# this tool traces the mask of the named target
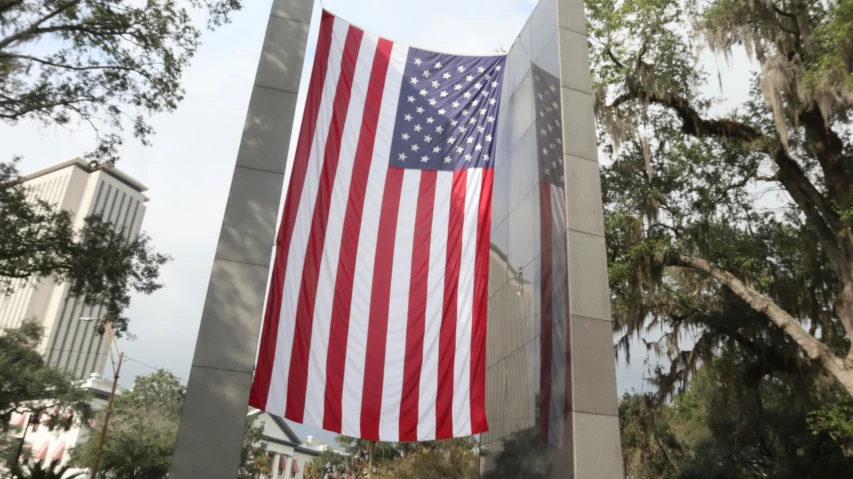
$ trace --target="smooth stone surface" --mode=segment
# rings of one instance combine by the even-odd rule
[[[296,20],[305,23],[310,23],[313,9],[313,2],[301,0],[274,0],[271,12],[272,17],[284,18]]]
[[[568,29],[561,29],[564,31],[559,32],[559,43],[561,63],[561,78],[563,86],[587,93],[592,93],[592,82],[589,59],[588,46],[588,37],[584,35]]]
[[[597,161],[597,149],[596,126],[594,118],[592,95],[573,89],[562,87],[562,108],[564,135],[564,153],[595,161]]]
[[[619,420],[617,416],[598,415],[576,412],[574,416],[575,439],[575,479],[622,479],[624,475],[622,465],[621,444],[619,438]]]
[[[600,236],[604,236],[602,197],[599,167],[597,163],[589,160],[569,155],[564,155],[566,177],[567,210],[568,214],[567,224],[570,229]]]
[[[587,30],[583,0],[557,0],[558,4],[558,23],[560,27],[566,29],[583,34],[587,34]]]
[[[307,23],[285,18],[271,17],[269,23],[265,37],[255,81],[255,85],[296,93],[300,84],[304,52],[306,47],[309,27]]]
[[[265,266],[269,265],[275,241],[275,229],[284,175],[280,174],[240,167],[236,167],[234,174],[223,220],[219,243],[216,252],[216,258],[221,259]]]
[[[572,353],[574,411],[618,416],[617,394],[613,346],[612,322],[582,317],[574,315],[571,320]]]
[[[600,236],[569,230],[569,235],[570,303],[571,314],[596,319],[611,321],[610,298],[605,243],[605,239]],[[611,363],[615,360],[611,357]]]
[[[297,94],[263,87],[254,87],[251,97],[237,159],[237,166],[241,166],[284,174],[287,161],[287,156],[293,129],[294,116],[297,99]]]
[[[230,371],[193,366],[190,377],[169,478],[173,479],[220,478],[234,478],[239,467],[244,425],[246,419],[248,398],[252,377],[252,372]]]
[[[208,293],[203,311],[204,321],[200,328],[193,360],[193,365],[249,372],[253,372],[254,360],[264,301],[264,293],[268,276],[268,267],[216,259],[214,263]]]

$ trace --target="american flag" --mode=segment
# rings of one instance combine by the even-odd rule
[[[571,440],[570,418],[571,404],[570,321],[568,298],[568,277],[565,172],[563,163],[561,94],[559,77],[532,63],[533,84],[537,154],[540,177],[539,189],[540,197],[541,290],[540,383],[539,409],[543,440],[556,447],[564,447],[564,439]]]
[[[429,440],[478,434],[488,429],[485,413],[485,351],[491,200],[496,129],[505,56],[460,56],[427,51],[392,42],[355,27],[323,11],[317,49],[280,230],[250,404],[269,413],[353,437],[389,441]]]

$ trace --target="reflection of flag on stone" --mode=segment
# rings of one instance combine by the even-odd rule
[[[471,435],[488,430],[485,415],[485,349],[491,200],[496,128],[505,57],[476,57],[441,54],[408,47],[369,34],[324,11],[302,125],[283,214],[250,405],[273,414],[354,437],[387,440],[423,440]]]
[[[570,409],[570,364],[568,336],[568,274],[566,232],[566,203],[560,98],[560,79],[535,65],[531,65],[534,82],[535,127],[537,131],[537,154],[540,177],[539,189],[540,194],[541,290],[541,308],[540,421],[544,440],[555,446],[563,446],[563,426],[567,421],[566,415]]]

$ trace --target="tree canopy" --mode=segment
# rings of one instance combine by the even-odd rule
[[[68,374],[46,363],[37,348],[43,337],[43,328],[35,321],[25,321],[18,329],[5,329],[0,336],[0,435],[5,435],[9,430],[12,413],[36,415],[48,427],[65,427],[77,422],[85,422],[91,417],[90,394],[79,388],[79,384]]]
[[[396,479],[466,479],[479,477],[479,457],[477,441],[471,437],[458,438],[438,441],[408,442],[394,443],[359,439],[346,436],[338,436],[337,441],[343,453],[342,455],[330,449],[312,459],[305,467],[305,479],[323,479],[328,471],[336,477],[344,477],[348,474],[357,479],[366,477]]]
[[[754,358],[734,342],[725,348],[713,361],[702,366],[682,397],[661,409],[656,408],[652,396],[640,394],[626,394],[620,404],[620,426],[626,476],[633,479],[696,479],[725,478],[732,479],[849,477],[853,472],[853,459],[849,452],[850,430],[853,420],[848,408],[851,403],[844,390],[815,371],[811,374],[774,372],[753,385],[733,380],[746,374],[745,370],[755,366]]]
[[[132,479],[160,479],[169,472],[185,393],[184,385],[172,374],[161,370],[150,375],[137,378],[132,389],[115,398],[98,471],[104,477],[118,477]],[[93,429],[85,442],[76,446],[71,452],[71,464],[83,468],[93,465],[99,439],[98,429]],[[104,410],[95,415],[94,424],[103,424]]]
[[[212,28],[228,21],[229,15],[242,7],[242,0],[150,0],[143,2],[120,0],[0,0],[0,120],[12,125],[26,118],[47,125],[72,126],[81,123],[89,127],[98,138],[98,147],[86,156],[93,161],[115,162],[126,128],[146,145],[153,131],[148,119],[151,115],[174,110],[184,94],[181,84],[182,75],[199,44],[201,17],[206,17],[208,26]]]
[[[241,453],[241,462],[238,470],[237,479],[254,479],[260,476],[263,477],[271,474],[273,470],[272,458],[266,453],[267,444],[264,440],[263,431],[263,425],[259,424],[256,425],[257,416],[253,416],[248,418],[244,426],[244,435]]]
[[[179,379],[168,371],[160,370],[149,375],[137,377],[133,387],[116,398],[114,404],[100,462],[99,475],[105,478],[140,479],[159,479],[166,477],[171,465],[186,389]],[[262,426],[254,424],[254,419],[246,423],[238,478],[252,479],[261,474],[269,474],[271,463],[266,451],[266,443],[262,441]],[[89,467],[93,464],[100,435],[92,432],[84,443],[80,444],[71,451],[71,463],[82,468]],[[94,420],[94,424],[102,424],[105,411],[99,411]]]
[[[760,378],[777,371],[818,368],[853,395],[853,232],[851,225],[853,170],[850,129],[853,100],[853,0],[592,0],[587,2],[596,109],[602,146],[611,160],[602,170],[611,287],[620,352],[651,326],[661,326],[666,334],[658,341],[649,341],[649,347],[671,360],[671,368],[657,371],[658,401],[686,387],[690,375],[732,341],[764,361],[750,373]],[[751,83],[742,86],[749,99],[727,111],[710,93],[711,72],[699,53],[708,50],[725,58],[740,47],[753,62],[756,70]],[[684,332],[695,341],[681,345]]]

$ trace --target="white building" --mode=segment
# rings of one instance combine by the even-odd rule
[[[263,439],[267,444],[267,451],[272,460],[273,472],[269,479],[283,479],[288,478],[303,479],[306,464],[325,450],[324,445],[314,444],[309,436],[309,442],[303,443],[282,418],[254,409],[247,414],[248,418],[257,417],[255,425],[263,425]]]
[[[81,316],[100,317],[103,309],[86,306],[81,298],[68,297],[69,284],[48,281],[32,282],[19,281],[13,294],[0,296],[0,330],[18,327],[24,319],[36,318],[45,327],[45,338],[40,347],[40,351],[48,362],[70,373],[79,379],[86,379],[93,371],[103,376],[108,352],[108,344],[104,336],[94,333],[98,323],[78,321]],[[81,228],[87,215],[98,214],[115,224],[116,229],[124,229],[131,239],[139,233],[146,208],[147,197],[143,194],[148,188],[116,168],[106,167],[94,169],[81,159],[74,158],[24,176],[24,185],[31,189],[31,198],[44,200],[72,213],[75,226]]]
[[[24,440],[23,449],[27,449],[32,458],[47,462],[57,459],[61,465],[66,465],[69,460],[69,453],[72,448],[83,443],[88,439],[90,434],[95,434],[99,433],[99,428],[92,429],[76,422],[67,429],[60,427],[49,427],[43,423],[30,424],[32,418],[30,412],[22,414],[12,413],[11,424],[19,429],[15,437]],[[105,407],[108,401],[113,381],[101,377],[96,373],[92,373],[89,379],[81,384],[82,389],[90,391],[94,394],[90,403],[95,412]],[[121,395],[125,389],[118,385],[115,395]],[[84,471],[82,468],[68,472]],[[46,418],[42,417],[40,422],[44,422]]]

